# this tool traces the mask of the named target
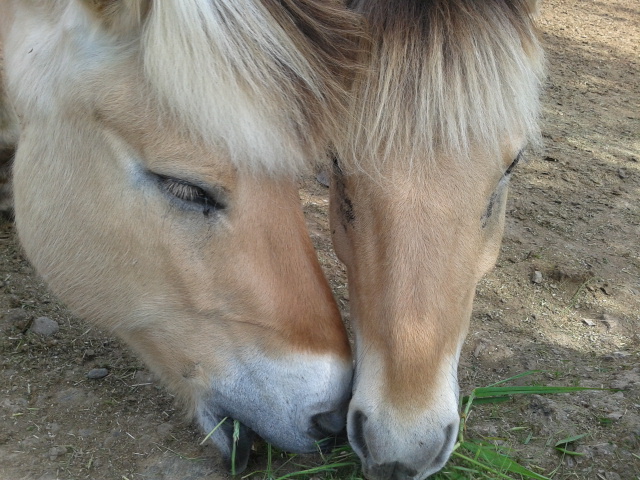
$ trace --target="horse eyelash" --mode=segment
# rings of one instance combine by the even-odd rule
[[[203,213],[207,215],[213,210],[220,210],[225,208],[225,205],[209,194],[202,188],[182,180],[166,177],[161,177],[161,185],[166,192],[172,196],[184,201],[203,207]]]
[[[205,201],[206,201],[206,194],[202,188],[177,180],[169,179],[163,179],[163,185],[166,190],[170,194],[186,201],[199,203]]]

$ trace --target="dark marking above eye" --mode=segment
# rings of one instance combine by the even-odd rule
[[[504,176],[509,176],[518,164],[521,159],[522,159],[524,153],[523,150],[520,150],[513,161],[509,166],[505,172]]]
[[[513,161],[506,170],[503,176],[500,180],[496,189],[491,195],[488,203],[487,208],[481,218],[482,228],[486,227],[490,218],[491,218],[494,213],[494,206],[499,200],[503,193],[504,187],[507,183],[513,171],[522,158],[523,156],[523,150],[520,150]]]
[[[344,180],[344,175],[340,167],[338,158],[334,156],[333,161],[333,173],[337,195],[340,201],[339,210],[343,226],[346,230],[348,224],[352,224],[355,220],[354,206],[351,200],[346,193],[346,186]]]

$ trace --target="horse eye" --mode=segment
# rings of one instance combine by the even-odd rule
[[[200,187],[183,180],[160,176],[161,185],[165,192],[178,199],[193,205],[200,207],[205,215],[209,214],[211,210],[222,210],[227,206],[212,194]]]

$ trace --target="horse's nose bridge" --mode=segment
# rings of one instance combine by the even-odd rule
[[[363,355],[357,354],[356,378],[348,415],[348,436],[354,450],[362,459],[367,477],[373,480],[399,480],[420,479],[442,468],[451,453],[457,434],[459,424],[457,370],[458,352],[443,356],[438,363],[432,365],[433,369],[417,377],[423,383],[407,387],[406,380],[389,384],[389,372],[395,370],[389,366],[387,356],[381,352],[376,354],[372,348],[365,349],[360,345],[355,349]],[[415,365],[406,364],[405,368],[415,368]],[[405,390],[399,393],[392,390],[400,388]]]
[[[229,256],[230,268],[237,280],[238,288],[248,292],[253,315],[281,334],[281,339],[290,350],[333,354],[350,359],[350,350],[346,333],[339,310],[318,260],[307,226],[300,201],[297,182],[289,178],[240,176],[238,190],[235,194],[236,208],[229,214],[233,227],[229,240],[232,252],[238,254]]]

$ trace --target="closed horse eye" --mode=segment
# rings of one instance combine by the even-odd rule
[[[160,176],[160,183],[163,190],[168,194],[188,204],[201,208],[204,214],[207,215],[212,211],[225,209],[227,207],[221,200],[203,188],[183,180],[164,176]]]

